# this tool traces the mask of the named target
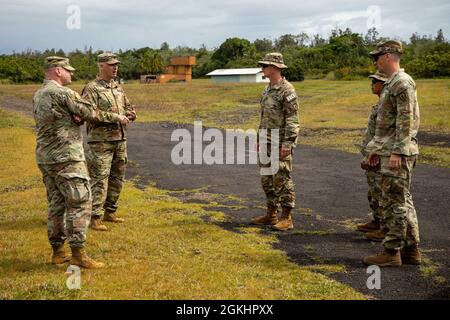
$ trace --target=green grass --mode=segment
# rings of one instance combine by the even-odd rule
[[[81,271],[81,290],[70,290],[66,288],[67,275],[64,268],[58,268],[48,264],[51,252],[46,233],[46,215],[47,207],[45,189],[34,160],[35,136],[29,127],[31,120],[18,113],[6,112],[0,108],[0,148],[2,152],[0,159],[0,224],[1,232],[0,253],[0,299],[365,299],[362,294],[326,276],[330,273],[345,272],[345,266],[321,263],[303,268],[290,261],[284,252],[272,248],[277,236],[262,234],[255,228],[242,227],[240,233],[223,230],[214,222],[221,221],[226,217],[216,207],[215,202],[206,204],[185,203],[166,192],[149,185],[144,189],[137,189],[131,181],[127,183],[121,196],[119,214],[127,219],[126,224],[110,225],[110,232],[88,232],[87,250],[89,254],[107,264],[107,269]]]
[[[439,271],[444,267],[438,262],[432,260],[429,256],[430,253],[437,252],[441,252],[444,250],[438,249],[421,249],[422,259],[422,263],[419,267],[420,275],[424,278],[432,281],[433,285],[445,285],[449,286],[448,280],[444,276],[438,275]]]
[[[337,233],[332,229],[330,230],[300,230],[292,232],[292,234],[297,235],[308,235],[315,236],[315,235],[319,236],[323,236]]]
[[[137,106],[138,122],[148,122],[167,121],[192,124],[196,120],[202,120],[204,126],[213,127],[239,129],[257,129],[259,118],[259,100],[265,84],[215,84],[208,80],[195,80],[191,83],[141,84],[134,82],[124,85],[130,100]],[[301,135],[299,143],[355,153],[360,153],[355,144],[360,144],[371,106],[377,102],[377,97],[370,92],[370,84],[369,80],[347,81],[307,80],[294,84],[300,97],[300,107]],[[422,156],[418,158],[420,162],[441,166],[450,167],[449,147],[450,135],[450,79],[434,79],[432,80],[417,80],[418,93],[421,115],[421,131],[431,134],[445,135],[444,144],[423,145],[419,140]],[[13,94],[29,100],[39,85],[0,85],[0,93]],[[80,92],[84,84],[76,83],[71,87]]]

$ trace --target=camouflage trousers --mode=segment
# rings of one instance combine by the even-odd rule
[[[66,163],[45,165],[41,164],[38,165],[43,175],[43,181],[46,187],[48,204],[48,238],[52,246],[60,246],[67,240],[71,248],[83,247],[86,239],[87,228],[90,222],[91,206],[91,191],[89,182],[89,178],[85,162],[68,162]]]
[[[382,189],[381,187],[382,177],[379,166],[374,168],[370,168],[366,171],[366,175],[368,187],[368,197],[369,207],[370,207],[373,220],[379,223],[383,226],[384,224],[383,209],[381,204],[382,202]]]
[[[292,154],[278,161],[278,171],[272,175],[261,175],[261,183],[267,199],[267,206],[277,207],[280,203],[282,207],[295,208],[295,185],[291,176],[292,168]],[[269,144],[267,147],[269,158],[270,154],[271,146]],[[266,165],[262,165],[259,161],[259,167],[270,167],[270,164]]]
[[[389,157],[381,157],[381,166],[382,180],[381,184],[382,190],[382,195],[383,213],[387,229],[387,233],[383,243],[384,247],[390,249],[399,249],[408,246],[418,244],[420,240],[419,233],[419,229],[417,216],[410,190],[412,174],[416,161],[416,156],[402,156],[401,168],[395,170],[388,168]]]
[[[87,157],[88,168],[91,180],[92,198],[92,217],[103,217],[105,210],[112,213],[116,211],[118,207],[118,202],[124,181],[127,158],[127,145],[125,140],[120,141],[100,142],[92,142],[88,144]]]

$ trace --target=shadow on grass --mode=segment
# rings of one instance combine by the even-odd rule
[[[43,216],[44,217],[34,217],[30,218],[18,217],[13,220],[9,216],[6,221],[0,220],[0,228],[3,230],[13,231],[18,230],[16,231],[32,230],[37,229],[42,230],[42,228],[47,229],[47,218]]]
[[[50,264],[50,253],[49,256],[49,261],[43,262],[32,258],[28,259],[20,258],[16,257],[14,258],[2,258],[0,264],[0,268],[2,271],[2,273],[13,272],[15,273],[20,272],[28,272],[45,271],[50,272],[58,269],[59,267],[53,266],[55,265]]]

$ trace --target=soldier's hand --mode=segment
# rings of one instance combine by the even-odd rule
[[[401,155],[397,154],[391,154],[389,161],[389,167],[392,169],[397,169],[401,167],[401,161],[402,159]]]
[[[136,118],[136,114],[132,112],[128,112],[127,111],[126,116],[130,121],[134,121]]]
[[[369,164],[365,161],[363,160],[360,165],[362,166],[360,167],[364,170],[368,170],[369,168]]]
[[[123,125],[128,124],[130,121],[127,117],[123,115],[119,115],[119,122]]]
[[[80,117],[76,115],[73,115],[72,118],[75,124],[78,124],[76,125],[81,126],[84,122],[84,120]]]
[[[371,167],[375,167],[376,166],[380,163],[380,159],[378,155],[374,154],[372,154],[371,156],[370,154],[369,160],[369,164]]]
[[[291,153],[291,147],[283,146],[282,145],[281,152],[281,158],[284,158],[290,155]]]

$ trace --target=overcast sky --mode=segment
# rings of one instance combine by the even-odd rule
[[[171,47],[183,45],[199,48],[203,43],[209,48],[218,47],[226,38],[233,37],[247,38],[252,41],[258,38],[268,38],[273,40],[283,34],[305,32],[309,34],[320,33],[326,38],[334,27],[349,27],[355,32],[366,34],[368,26],[378,26],[380,35],[407,40],[413,32],[417,32],[422,35],[435,35],[438,29],[442,28],[447,39],[450,35],[450,0],[438,0],[418,1],[414,0],[362,1],[315,0],[311,1],[287,0],[228,0],[224,1],[208,0],[69,0],[0,0],[0,53],[18,52],[29,49],[40,50],[51,48],[70,50],[77,48],[82,49],[86,46],[111,51],[122,49],[148,47],[159,48],[162,42],[167,41]],[[76,14],[77,7],[80,12],[80,20]]]

